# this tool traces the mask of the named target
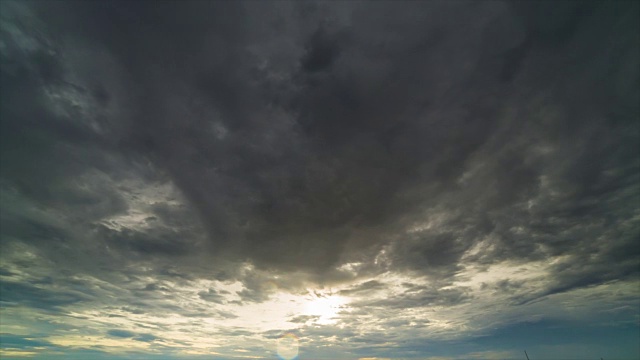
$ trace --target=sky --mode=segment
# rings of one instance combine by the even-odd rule
[[[525,349],[530,359],[639,359],[640,347],[640,2],[634,1],[365,1],[0,1],[0,359],[330,359],[334,360],[467,359],[525,359]]]

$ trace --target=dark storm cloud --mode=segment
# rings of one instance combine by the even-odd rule
[[[186,254],[189,250],[191,244],[185,243],[179,234],[170,229],[166,230],[159,227],[155,228],[149,233],[129,229],[115,230],[110,229],[104,226],[100,226],[97,230],[108,244],[125,250],[138,252],[138,253],[151,256],[157,255],[178,256]]]
[[[309,73],[320,72],[318,71],[328,70],[339,54],[340,50],[340,45],[339,40],[345,37],[338,34],[328,34],[327,32],[326,25],[321,24],[308,41],[305,47],[305,53],[301,61],[302,71]]]
[[[225,264],[253,263],[258,270],[312,273],[316,281],[343,281],[349,277],[334,269],[347,262],[362,262],[361,277],[393,269],[423,275],[445,282],[463,268],[463,256],[481,242],[487,246],[464,261],[487,266],[504,260],[529,261],[568,255],[567,261],[552,266],[554,281],[536,297],[638,275],[637,251],[633,245],[640,233],[636,210],[639,199],[638,124],[638,27],[636,2],[570,2],[552,3],[431,2],[279,4],[267,6],[235,2],[132,2],[45,2],[13,5],[2,35],[8,45],[2,51],[2,186],[18,200],[2,209],[3,235],[28,244],[46,243],[63,259],[67,247],[82,255],[88,249],[105,265],[141,261],[169,277],[239,279],[245,288],[236,292],[243,302],[262,302],[275,290],[259,276]],[[452,305],[469,300],[462,289],[440,290],[425,289],[406,292],[401,306]],[[135,192],[152,184],[174,184],[185,195],[187,208],[169,205],[167,199],[149,200]],[[149,215],[134,225],[114,223],[113,217],[128,215],[134,200],[144,204]],[[206,231],[208,260],[193,265],[189,256],[201,254],[201,223]],[[372,281],[347,291],[373,291],[380,285]],[[219,294],[207,289],[197,296],[217,303]],[[128,188],[121,183],[134,177],[144,180]],[[16,289],[27,298],[37,289]],[[50,214],[65,214],[63,221]],[[41,207],[49,211],[21,210]]]
[[[3,233],[7,236],[23,236],[30,239],[33,242],[40,242],[63,241],[69,237],[65,230],[53,224],[49,224],[44,221],[39,221],[36,219],[27,219],[23,217],[10,216],[14,214],[5,214],[2,218]]]

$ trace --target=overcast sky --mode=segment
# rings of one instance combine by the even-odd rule
[[[308,1],[220,2],[1,1],[0,192],[0,356],[4,359],[293,359],[524,359],[526,349],[531,359],[640,359],[640,3],[636,1],[510,1],[312,2]]]

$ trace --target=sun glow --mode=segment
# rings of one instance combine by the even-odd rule
[[[319,316],[317,323],[322,324],[326,324],[335,323],[337,314],[344,306],[347,302],[345,298],[339,296],[327,295],[328,296],[314,294],[312,299],[307,303],[305,304],[304,311],[305,315]]]

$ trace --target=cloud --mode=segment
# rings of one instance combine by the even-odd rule
[[[563,235],[544,235],[555,226],[570,227],[586,216],[597,222],[607,198],[616,198],[606,187],[619,189],[626,172],[616,173],[632,153],[629,111],[609,116],[604,103],[592,111],[585,127],[575,122],[585,110],[567,99],[563,85],[549,92],[531,76],[561,66],[561,57],[543,52],[550,34],[560,34],[575,47],[553,43],[560,51],[599,55],[588,43],[588,22],[606,21],[589,17],[593,6],[558,8],[552,26],[517,6],[483,5],[468,27],[453,28],[433,14],[454,14],[462,19],[471,13],[463,8],[437,3],[411,4],[401,10],[386,5],[285,7],[288,11],[314,19],[303,26],[286,21],[277,27],[260,23],[245,27],[223,21],[209,30],[199,15],[214,9],[214,5],[165,6],[157,14],[142,6],[83,5],[63,16],[67,23],[51,22],[38,25],[56,36],[69,37],[68,22],[84,23],[99,12],[100,16],[76,42],[65,46],[40,42],[37,49],[58,46],[48,57],[60,64],[44,85],[54,97],[33,109],[49,119],[38,153],[20,153],[38,159],[77,158],[47,172],[61,181],[98,165],[110,174],[122,174],[124,160],[113,161],[113,153],[151,162],[175,184],[206,229],[210,256],[248,259],[260,267],[282,270],[300,269],[333,280],[336,267],[362,254],[388,248],[391,268],[430,272],[436,276],[449,276],[459,270],[460,258],[473,246],[489,236],[498,249],[481,260],[487,262],[513,257],[557,255],[563,252]],[[174,228],[191,226],[174,207],[158,202],[148,205],[148,221],[160,220],[163,226],[106,228],[99,225],[102,241],[120,251],[163,256],[185,255],[191,251],[193,233]],[[37,192],[56,194],[55,207],[79,208],[93,203],[95,219],[131,212],[131,203],[117,186],[118,177],[112,175],[97,189]],[[292,40],[282,55],[290,58],[276,66],[271,60],[273,50],[255,45],[250,56],[241,55],[254,39],[286,33]],[[26,170],[7,171],[14,185],[38,187],[33,171],[45,171],[46,166],[22,166]],[[586,74],[591,80],[608,70],[595,61],[592,66],[557,77],[560,84],[571,84]],[[413,232],[409,229],[417,222],[444,214],[449,218],[437,227]],[[73,148],[49,151],[57,137],[93,156],[81,158]],[[253,8],[240,5],[218,5],[233,13],[259,17]],[[186,26],[164,15],[175,11],[195,18]],[[277,104],[262,92],[263,86],[282,88]],[[19,147],[7,146],[8,166],[20,164],[12,154]],[[79,116],[50,108],[75,104]],[[579,91],[573,94],[596,107],[591,93]],[[179,58],[169,45],[203,59]],[[138,165],[128,164],[131,176],[147,176]],[[99,121],[99,125],[67,122],[74,117]],[[42,85],[32,84],[25,96],[33,99]],[[529,86],[533,93],[524,97],[511,91]],[[124,87],[147,95],[127,99]],[[139,76],[136,86],[124,80],[126,72]],[[65,5],[43,7],[56,13],[69,10]],[[15,115],[25,111],[8,104],[4,111]],[[225,137],[203,130],[214,127],[225,129]],[[147,59],[155,59],[153,70],[141,71]],[[612,204],[622,212],[617,219],[631,219],[629,211]],[[377,19],[392,31],[379,35]],[[156,32],[132,30],[142,26],[163,29]],[[377,236],[368,236],[373,227],[386,229]],[[288,33],[293,25],[303,27],[299,34]],[[191,45],[171,40],[189,36]],[[224,53],[203,45],[208,43],[226,49]],[[25,73],[38,79],[43,76],[33,69]],[[6,121],[7,126],[22,128],[17,121]],[[591,147],[596,133],[606,135]],[[625,142],[615,142],[623,132],[628,134]],[[136,32],[138,36],[126,36],[123,29]],[[23,132],[27,142],[38,139]],[[78,47],[88,41],[95,43],[90,47]],[[93,60],[104,53],[107,61]],[[619,118],[608,122],[597,117]],[[95,174],[86,183],[96,184]],[[602,235],[610,225],[597,230]],[[79,52],[91,54],[83,60]],[[562,142],[568,136],[576,141]]]
[[[132,338],[133,340],[145,342],[151,342],[157,339],[156,337],[151,334],[142,334],[124,330],[114,330],[116,329],[107,331],[107,334],[112,337],[119,338]]]
[[[69,337],[97,351],[109,348],[117,338],[159,352],[172,348],[233,356],[240,345],[260,356],[277,332],[292,326],[312,356],[412,357],[431,352],[424,339],[447,341],[540,316],[565,319],[572,311],[596,320],[600,311],[630,307],[638,278],[640,177],[638,107],[639,28],[636,3],[562,2],[558,4],[493,2],[315,3],[188,2],[179,4],[46,2],[25,3],[6,1],[1,4],[0,192],[1,204],[0,298],[10,316],[8,333],[20,333],[28,322],[53,337]],[[332,316],[309,314],[311,295],[344,298]],[[454,355],[443,350],[433,356],[494,356],[483,349],[464,349]],[[76,339],[60,321],[87,333],[99,344]],[[575,309],[561,312],[564,302],[575,297]]]
[[[114,337],[123,338],[130,338],[134,337],[135,334],[129,331],[121,330],[110,330],[106,333],[109,335]]]
[[[367,292],[385,288],[384,284],[376,280],[370,280],[355,286],[352,288],[345,290],[343,290],[339,293],[346,295],[357,293]]]
[[[59,311],[60,306],[66,306],[74,304],[90,298],[90,295],[80,293],[73,291],[57,291],[20,283],[8,282],[0,282],[0,290],[3,294],[2,301],[4,306],[15,306],[24,305],[35,308],[52,311]]]
[[[32,337],[25,337],[16,335],[8,334],[2,334],[1,336],[3,347],[8,348],[16,348],[31,347],[29,348],[36,347],[51,346],[51,344],[46,341],[39,340]]]
[[[202,291],[197,294],[203,299],[203,300],[216,303],[222,303],[224,298],[219,292],[214,289],[209,289],[206,291]]]
[[[298,315],[288,320],[288,322],[295,323],[301,323],[303,324],[308,322],[309,321],[314,321],[320,318],[320,316],[318,315]]]

